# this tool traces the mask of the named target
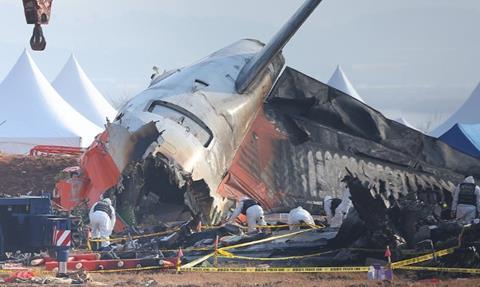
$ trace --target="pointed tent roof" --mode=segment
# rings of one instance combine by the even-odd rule
[[[3,146],[7,145],[12,146],[12,140],[24,141],[25,146],[39,144],[52,144],[72,146],[86,145],[90,144],[95,136],[101,129],[85,118],[67,103],[53,88],[34,62],[28,52],[25,49],[0,86],[0,118],[6,122],[0,127],[0,142]]]
[[[438,137],[447,131],[451,128],[457,123],[468,124],[476,124],[480,123],[480,115],[479,111],[480,103],[480,82],[471,95],[459,109],[454,113],[443,123],[436,128],[431,132],[431,136]]]
[[[115,117],[116,111],[108,102],[97,89],[90,80],[84,71],[78,63],[74,55],[72,54],[61,71],[54,80],[52,84],[57,91],[68,103],[89,120],[99,126],[103,126],[106,122],[106,116],[111,120]]]
[[[439,139],[458,150],[464,153],[480,158],[480,124],[456,124],[445,133],[439,137]]]
[[[365,103],[365,102],[360,96],[354,87],[345,74],[343,70],[340,65],[338,65],[335,71],[332,75],[328,82],[328,85],[337,89],[355,98],[360,101],[360,102]]]
[[[420,130],[411,124],[405,119],[402,117],[400,118],[398,118],[393,121],[395,121],[405,126],[418,131],[421,132]]]

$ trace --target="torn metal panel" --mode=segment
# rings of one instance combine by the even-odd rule
[[[377,111],[345,94],[307,76],[287,67],[277,82],[268,99],[237,154],[227,177],[220,188],[219,193],[238,196],[243,194],[252,196],[272,211],[287,211],[300,204],[314,212],[325,195],[340,196],[342,188],[339,181],[346,175],[345,167],[349,168],[353,173],[362,175],[371,182],[376,182],[387,195],[397,198],[410,192],[416,192],[418,197],[426,202],[447,203],[451,201],[450,192],[465,173],[480,176],[480,161],[456,151],[439,141],[387,119]]]

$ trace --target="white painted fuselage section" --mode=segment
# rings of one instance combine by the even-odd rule
[[[210,189],[210,195],[213,201],[207,217],[211,218],[215,217],[214,210],[221,210],[227,200],[214,194],[229,167],[237,150],[254,119],[256,114],[281,70],[284,62],[280,53],[247,91],[241,95],[236,92],[235,81],[241,69],[264,45],[256,40],[241,40],[194,64],[156,77],[148,88],[132,99],[121,109],[114,124],[118,124],[128,129],[131,134],[151,121],[155,122],[158,132],[164,131],[158,141],[145,154],[160,153],[179,165],[186,172],[190,173],[193,180],[204,180]],[[120,169],[125,166],[126,162],[116,162]],[[193,208],[191,203],[186,200],[186,204]]]

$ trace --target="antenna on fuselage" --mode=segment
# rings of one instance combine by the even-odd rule
[[[285,45],[305,21],[320,3],[323,0],[307,0],[288,21],[262,49],[262,50],[255,55],[241,70],[235,83],[236,89],[238,93],[244,93],[250,86],[254,82],[256,78],[270,62],[282,49]]]

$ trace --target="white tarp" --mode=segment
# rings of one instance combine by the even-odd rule
[[[354,87],[345,74],[342,68],[338,65],[335,71],[328,82],[328,85],[337,89],[355,98],[363,103],[365,103],[365,102],[360,96]]]
[[[106,117],[112,122],[116,114],[116,111],[108,102],[97,89],[90,80],[77,61],[73,53],[61,71],[52,83],[52,85],[57,91],[68,103],[85,117],[97,125],[102,127],[106,122]]]
[[[439,137],[453,127],[456,123],[463,124],[480,124],[480,82],[474,91],[473,91],[471,95],[459,109],[453,114],[443,123],[433,130],[430,135],[435,137]]]
[[[0,85],[0,123],[5,121],[0,127],[0,151],[6,153],[25,154],[35,145],[39,145],[84,146],[88,146],[101,129],[84,117],[68,104],[53,88],[34,62],[29,53],[25,50],[4,80]]]

